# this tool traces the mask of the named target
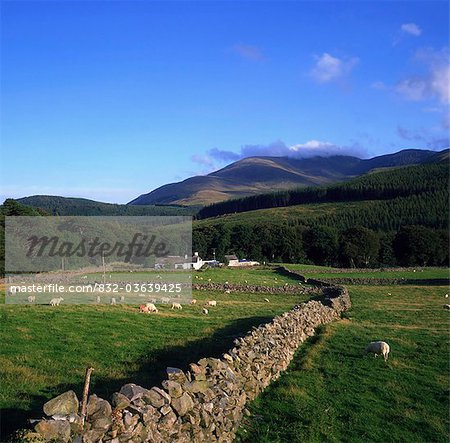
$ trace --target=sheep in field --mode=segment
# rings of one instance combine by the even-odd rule
[[[445,296],[443,297],[448,298],[449,296],[449,294],[445,294]]]
[[[98,296],[96,298],[96,303],[99,303],[97,304],[101,303],[101,298],[102,297]]]
[[[213,300],[211,300],[207,302],[206,305],[207,306],[217,306],[217,301]]]
[[[450,304],[445,304],[443,305],[444,309],[450,310]]]
[[[116,298],[112,297],[110,301],[111,306],[112,305],[116,305]]]
[[[271,301],[267,298],[265,298],[264,301],[268,303]]]
[[[27,301],[28,299],[28,303],[34,303],[36,298],[34,295],[30,295],[29,297],[28,295]]]
[[[182,309],[182,305],[179,303],[172,303],[171,309],[176,309],[180,310]]]
[[[365,351],[367,353],[373,353],[376,357],[379,355],[383,355],[385,361],[387,361],[390,350],[390,347],[386,342],[382,341],[378,341],[374,342],[370,342]]]
[[[196,304],[197,302],[197,300],[196,299],[192,299],[190,303],[192,305]]]
[[[54,298],[50,300],[50,305],[53,306],[59,306],[61,302],[61,301],[65,300],[61,297],[56,297],[58,298]]]
[[[120,296],[120,302],[125,302],[125,296]]]
[[[207,315],[208,315],[209,312],[208,309],[204,308],[202,310],[202,314]]]
[[[145,307],[148,309],[148,312],[153,312],[157,313],[158,311],[158,310],[154,304],[152,303],[146,303]]]

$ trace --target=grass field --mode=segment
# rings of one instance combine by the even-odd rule
[[[251,406],[253,415],[239,434],[245,442],[398,441],[448,442],[448,355],[447,350],[449,313],[443,309],[446,287],[389,286],[351,286],[350,292],[354,306],[344,320],[327,325],[316,337],[301,347],[289,371],[263,393]],[[8,433],[24,425],[27,418],[41,416],[43,402],[71,388],[80,395],[86,366],[93,365],[92,390],[105,399],[130,380],[147,387],[157,384],[164,378],[166,365],[182,368],[204,356],[218,356],[231,347],[235,337],[306,299],[299,296],[269,295],[270,303],[263,301],[267,295],[193,291],[199,303],[175,312],[165,305],[156,316],[139,314],[136,306],[126,305],[111,306],[63,305],[58,307],[0,304],[2,353],[0,359],[2,426],[2,441]],[[193,282],[242,283],[277,286],[298,281],[277,274],[272,268],[251,269],[211,269],[193,274]],[[392,353],[387,365],[381,359],[363,358],[361,353],[369,340],[385,339],[392,345]],[[209,317],[200,315],[202,300],[218,300],[218,308],[211,308]],[[429,279],[431,274],[443,270],[426,269],[417,276]],[[317,270],[316,266],[286,265],[291,268]],[[318,268],[326,276],[327,268]],[[338,278],[346,274],[329,274]]]
[[[3,435],[25,424],[27,418],[42,416],[42,403],[70,388],[81,395],[85,368],[90,365],[95,368],[92,389],[99,395],[107,398],[124,384],[131,381],[149,387],[164,379],[166,366],[186,368],[188,364],[206,356],[218,356],[232,346],[232,342],[236,336],[246,332],[253,326],[267,321],[303,300],[299,296],[271,295],[269,304],[263,300],[268,295],[211,293],[203,292],[193,294],[198,300],[198,306],[185,306],[182,311],[173,311],[168,307],[162,307],[157,315],[147,315],[138,313],[137,307],[129,305],[111,306],[63,305],[56,307],[46,306],[0,305],[2,354],[0,358],[1,384],[0,406],[2,410],[2,431]],[[209,309],[209,316],[200,315],[202,300],[217,299],[218,307]]]
[[[241,440],[247,442],[342,442],[449,442],[449,362],[448,355],[449,312],[443,309],[447,287],[423,287],[409,286],[369,287],[353,286],[350,290],[353,306],[343,321],[328,324],[304,346],[300,348],[290,368],[251,405],[252,416],[240,432]],[[391,354],[388,362],[362,354],[368,342],[381,339],[391,344]]]
[[[231,284],[246,284],[253,285],[276,286],[282,286],[287,283],[290,284],[298,285],[299,281],[293,278],[280,275],[273,269],[268,268],[264,269],[256,268],[257,269],[245,268],[238,269],[222,268],[211,268],[201,272],[194,272],[192,279],[193,283],[206,283],[210,282],[224,284],[227,282]]]
[[[450,270],[447,268],[437,268],[427,267],[429,268],[404,269],[400,270],[395,268],[382,270],[378,269],[369,269],[362,271],[361,270],[352,272],[348,270],[343,271],[336,268],[297,264],[295,265],[285,264],[284,266],[305,276],[310,276],[317,279],[340,278],[372,278],[401,279],[399,278],[420,280],[421,279],[437,279],[450,278]]]

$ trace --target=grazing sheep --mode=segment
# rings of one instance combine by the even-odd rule
[[[101,298],[102,297],[98,296],[96,298],[96,303],[101,303]]]
[[[156,307],[153,303],[146,303],[145,306],[148,310],[149,313],[152,312],[158,313],[158,309]]]
[[[267,298],[265,298],[264,301],[268,303],[271,301]]]
[[[28,303],[34,303],[36,298],[35,295],[32,295],[28,296],[27,301],[28,299]]]
[[[120,302],[125,302],[125,296],[120,296]]]
[[[61,301],[65,300],[61,297],[56,297],[58,298],[54,298],[50,300],[50,305],[53,306],[59,306],[61,302]]]
[[[204,308],[202,310],[202,314],[207,315],[208,315],[209,312],[208,309]]]
[[[151,303],[157,303],[157,299],[153,298],[148,301]]]
[[[367,353],[373,353],[376,357],[379,355],[383,355],[385,361],[387,361],[390,350],[390,347],[386,342],[382,341],[378,341],[374,342],[370,342],[365,351]]]
[[[179,303],[172,303],[171,309],[175,309],[182,310],[182,305]]]
[[[192,299],[190,303],[192,305],[196,304],[197,302],[197,300],[196,299]]]
[[[225,292],[226,294],[230,294],[231,292],[228,288]]]
[[[217,301],[213,300],[212,301],[208,301],[206,304],[206,306],[217,306]]]
[[[170,298],[166,297],[162,297],[161,299],[161,303],[165,303],[166,304],[170,303]]]
[[[393,295],[389,292],[386,294],[389,296]]]
[[[443,297],[448,298],[449,296],[449,294],[445,294],[445,296]]]
[[[116,300],[113,296],[110,301],[111,306],[112,305],[116,305]]]
[[[444,309],[446,309],[450,310],[450,304],[445,304],[443,305]]]

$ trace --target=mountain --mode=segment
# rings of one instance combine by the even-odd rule
[[[439,153],[427,150],[408,149],[392,154],[379,156],[369,159],[362,159],[350,156],[315,157],[304,159],[297,159],[286,157],[251,157],[242,159],[208,175],[191,177],[181,182],[173,183],[162,186],[149,193],[141,195],[128,204],[133,205],[166,204],[203,205],[266,192],[297,187],[316,186],[345,181],[357,176],[382,168],[390,168],[438,161],[438,155],[448,155],[448,150]]]
[[[130,216],[159,215],[157,216],[176,215],[193,215],[197,212],[198,208],[194,207],[169,206],[163,205],[153,205],[131,206],[123,204],[113,204],[101,202],[80,198],[71,198],[56,196],[37,195],[33,196],[16,199],[20,204],[42,209],[52,215],[58,215],[63,216],[67,215],[84,216],[121,216],[125,215]]]

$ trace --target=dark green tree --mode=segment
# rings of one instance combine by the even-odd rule
[[[344,266],[357,267],[368,267],[377,260],[380,245],[378,235],[372,230],[362,227],[354,227],[348,229],[341,234],[340,243],[340,256]]]
[[[329,265],[336,262],[338,249],[338,232],[333,228],[325,226],[317,226],[305,231],[303,238],[304,244],[303,243],[307,258],[317,265]]]
[[[393,245],[396,257],[399,263],[404,266],[412,266],[416,265],[423,266],[434,264],[437,252],[440,248],[439,235],[432,229],[421,226],[414,225],[412,226],[405,226],[396,235]]]

